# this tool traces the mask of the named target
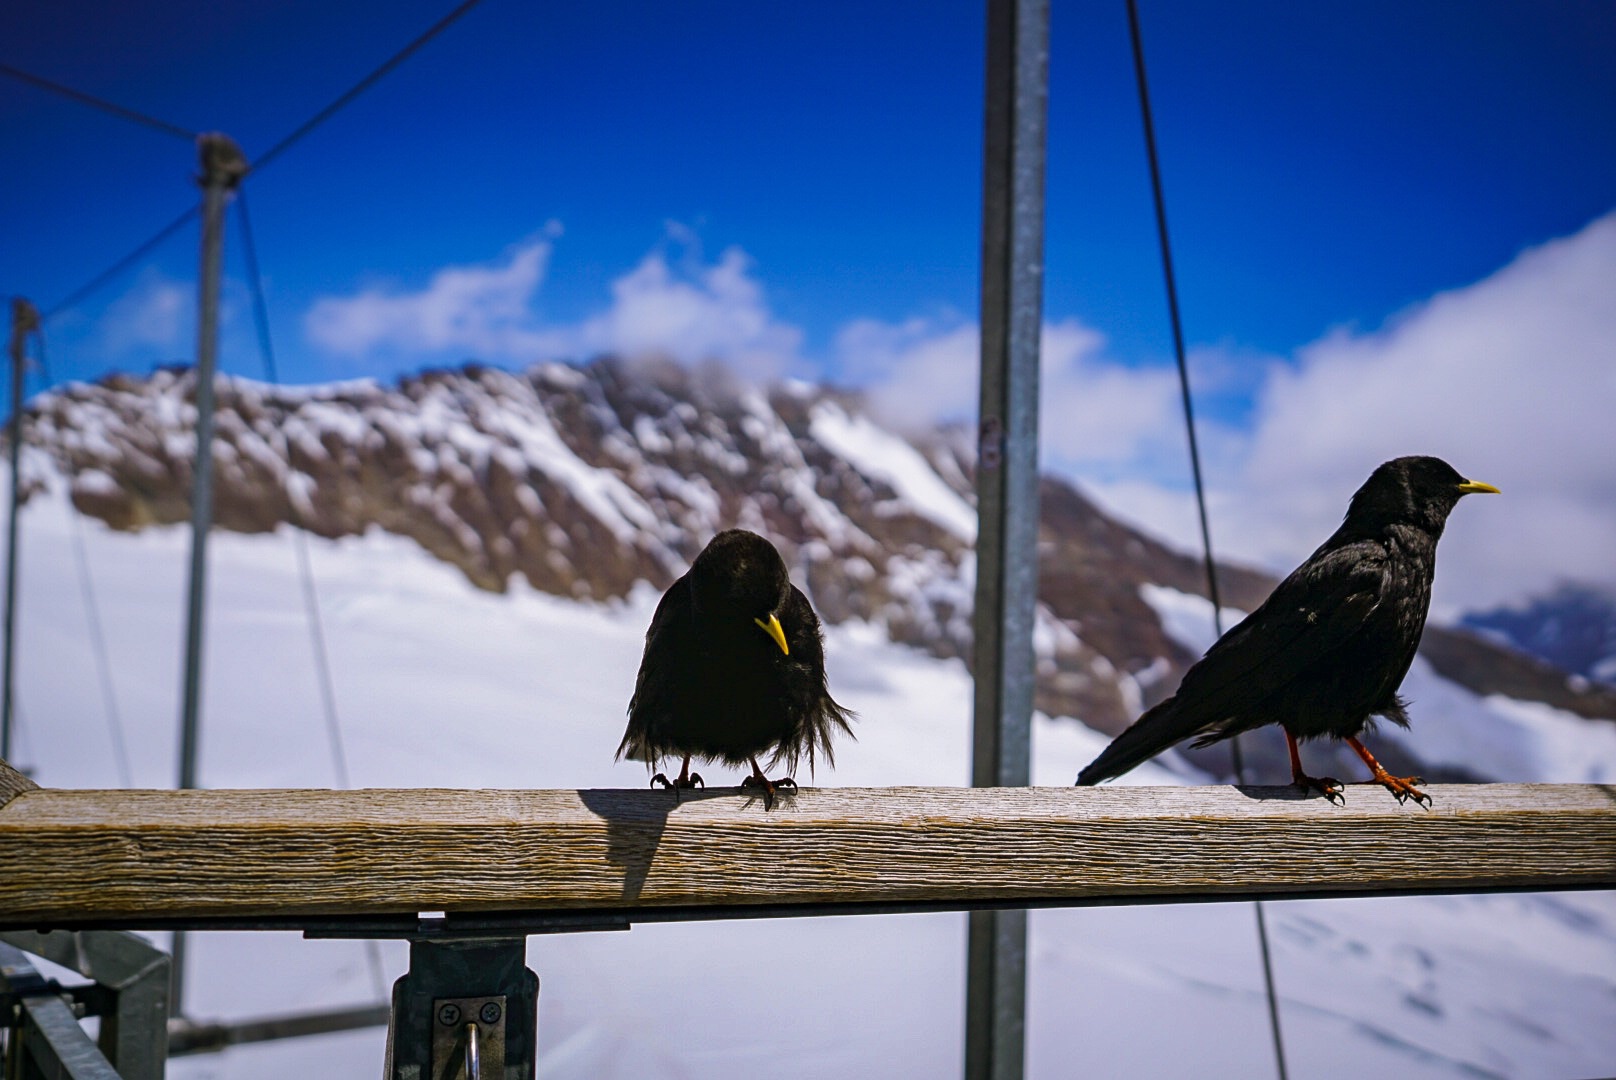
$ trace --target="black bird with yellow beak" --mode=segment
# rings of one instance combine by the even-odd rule
[[[796,787],[791,775],[804,755],[813,769],[817,753],[833,765],[831,737],[836,728],[851,735],[851,713],[837,704],[828,692],[820,623],[804,594],[791,584],[785,563],[771,542],[750,531],[735,529],[719,533],[662,597],[649,627],[625,733],[616,755],[659,766],[664,757],[682,757],[681,773],[672,781],[658,771],[651,783],[676,790],[705,784],[700,775],[689,772],[693,757],[752,767],[742,786],[762,789],[766,809],[771,807],[778,787]],[[757,758],[772,753],[769,768],[784,762],[787,776],[770,781]]]
[[[1175,695],[1147,711],[1080,774],[1077,784],[1094,784],[1120,774],[1189,737],[1197,748],[1272,723],[1283,728],[1295,783],[1335,801],[1342,798],[1338,780],[1306,776],[1298,754],[1298,741],[1325,736],[1345,740],[1371,769],[1372,781],[1388,788],[1398,799],[1429,803],[1419,777],[1392,777],[1358,739],[1379,717],[1408,728],[1407,705],[1397,692],[1416,654],[1430,602],[1437,544],[1449,515],[1463,495],[1499,492],[1494,486],[1466,479],[1438,457],[1398,457],[1379,466],[1353,497],[1340,528],[1245,619],[1225,633],[1185,675]]]

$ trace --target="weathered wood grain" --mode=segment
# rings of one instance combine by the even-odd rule
[[[0,808],[2,808],[16,796],[26,791],[37,790],[38,785],[26,776],[14,769],[2,759],[0,759]]]
[[[387,790],[25,791],[0,811],[0,925],[44,925],[103,920],[517,910],[540,911],[776,903],[988,903],[1385,890],[1616,886],[1616,787],[1589,785],[1437,785],[1433,810],[1398,804],[1380,788],[1350,786],[1344,808],[1282,788],[1200,787],[804,789],[766,813],[757,798],[722,789],[685,795],[643,790]]]

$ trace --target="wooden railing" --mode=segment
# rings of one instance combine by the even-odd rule
[[[0,774],[0,926],[58,927],[168,925],[450,912],[603,913],[634,919],[795,913],[1388,893],[1616,887],[1616,787],[1597,785],[1432,785],[1433,809],[1398,803],[1379,787],[1348,787],[1345,807],[1302,796],[1293,788],[1196,787],[807,789],[783,796],[767,813],[759,799],[728,788],[683,794],[645,790],[64,790],[36,788]]]

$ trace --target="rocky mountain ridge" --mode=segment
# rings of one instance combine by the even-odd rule
[[[242,533],[266,532],[286,522],[331,539],[379,528],[410,538],[484,589],[500,592],[518,575],[546,593],[594,601],[623,596],[641,580],[663,589],[717,530],[737,524],[771,536],[827,623],[861,619],[881,625],[892,639],[943,657],[969,658],[974,532],[970,434],[954,428],[901,436],[872,419],[855,394],[797,382],[758,390],[719,368],[601,359],[586,365],[542,364],[520,373],[476,365],[405,376],[394,387],[366,381],[298,388],[221,377],[217,384],[215,524]],[[1150,584],[1204,597],[1202,563],[1114,519],[1066,481],[1048,476],[1041,484],[1038,708],[1113,734],[1172,689],[1195,656],[1171,635],[1143,593]],[[29,408],[25,436],[67,481],[75,507],[121,531],[188,521],[195,412],[189,371],[161,370],[144,377],[119,375],[42,394]],[[1547,703],[1584,717],[1616,718],[1616,693],[1468,633],[1432,627],[1422,651],[1441,675],[1473,690]],[[1271,576],[1227,564],[1219,569],[1223,603],[1250,610],[1272,589]],[[1278,739],[1246,752],[1260,777],[1287,777]],[[1191,756],[1214,775],[1228,771],[1227,750],[1215,747]],[[1453,769],[1426,768],[1428,775],[1458,777]]]

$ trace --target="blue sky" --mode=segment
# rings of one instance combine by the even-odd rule
[[[692,226],[709,253],[737,244],[753,258],[777,316],[805,329],[814,353],[851,317],[895,318],[976,307],[982,5],[533,5],[487,0],[377,87],[253,181],[250,190],[287,368],[311,379],[332,363],[305,350],[295,320],[315,296],[379,279],[418,284],[437,266],[486,261],[554,219],[565,227],[539,301],[549,319],[578,319],[605,302],[607,286],[657,243],[668,220]],[[1331,5],[1147,3],[1142,9],[1190,338],[1284,352],[1341,323],[1373,325],[1401,307],[1495,270],[1523,247],[1574,231],[1616,203],[1616,12],[1609,4]],[[226,5],[169,2],[147,11],[111,5],[17,0],[0,59],[192,129],[226,130],[252,155],[282,136],[449,8],[442,2]],[[1131,358],[1160,357],[1166,336],[1122,3],[1059,5],[1053,11],[1048,313],[1097,325]],[[5,288],[50,305],[187,205],[190,147],[8,81],[0,82],[0,128],[11,151],[0,202]],[[176,280],[189,278],[195,239],[178,236],[156,263]]]
[[[967,414],[973,403],[980,182],[983,4],[534,4],[486,0],[399,69],[247,183],[283,378],[313,382],[479,358],[507,364],[608,349],[718,355],[763,374],[823,375],[870,387],[901,421]],[[1608,3],[1143,3],[1141,7],[1186,326],[1205,414],[1212,483],[1268,541],[1235,542],[1236,550],[1278,561],[1300,544],[1250,505],[1253,493],[1285,482],[1284,460],[1313,461],[1324,508],[1297,516],[1309,536],[1381,456],[1418,450],[1468,456],[1461,469],[1536,483],[1521,456],[1544,427],[1587,426],[1576,409],[1616,404],[1585,380],[1609,360],[1606,214],[1616,207],[1616,7]],[[1175,535],[1182,518],[1182,448],[1167,371],[1170,355],[1123,2],[1053,7],[1047,250],[1046,462],[1084,478],[1137,518]],[[12,0],[0,60],[186,127],[229,132],[252,159],[449,10],[439,2],[114,5]],[[0,288],[50,307],[194,201],[192,147],[0,77]],[[1493,407],[1445,392],[1445,346],[1428,346],[1397,369],[1434,396],[1404,427],[1334,440],[1286,415],[1286,401],[1340,401],[1317,391],[1337,368],[1381,372],[1405,344],[1444,324],[1451,344],[1501,310],[1534,327],[1486,370],[1456,369],[1483,387],[1551,377],[1554,405],[1495,418],[1489,442],[1465,420]],[[79,378],[188,357],[196,239],[189,231],[48,327],[52,375]],[[242,280],[239,236],[230,239],[224,367],[260,375]],[[1603,435],[1574,448],[1592,476],[1560,476],[1568,515],[1609,491]],[[1560,253],[1511,276],[1518,257],[1546,244]],[[1314,449],[1276,448],[1277,432],[1304,429]],[[1442,322],[1449,293],[1474,315],[1461,327]],[[1553,378],[1532,366],[1555,337]]]

